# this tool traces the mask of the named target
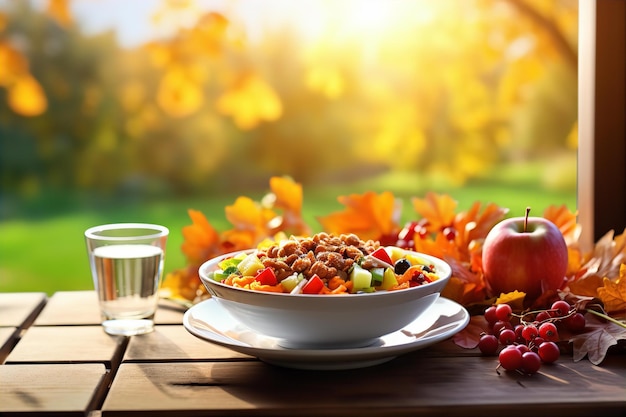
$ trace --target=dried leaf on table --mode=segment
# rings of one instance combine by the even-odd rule
[[[477,348],[481,335],[486,332],[489,326],[487,322],[482,315],[471,316],[469,324],[464,329],[453,336],[453,342],[457,345],[464,348],[470,349]]]
[[[586,332],[573,336],[569,340],[573,345],[573,361],[581,361],[586,355],[593,364],[598,365],[603,361],[609,348],[617,344],[619,340],[626,340],[626,328],[611,322],[603,322],[594,317],[589,317],[589,313],[586,318],[587,322],[586,328]]]

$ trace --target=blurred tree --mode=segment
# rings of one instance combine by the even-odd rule
[[[189,193],[253,182],[264,185],[270,175],[290,175],[303,183],[364,176],[386,170],[440,177],[457,186],[483,175],[492,166],[506,161],[573,151],[567,140],[575,136],[577,1],[494,0],[377,3],[387,11],[378,15],[374,25],[356,25],[354,3],[319,4],[326,20],[318,38],[306,38],[295,24],[263,32],[260,38],[247,37],[246,28],[232,16],[199,9],[193,1],[168,1],[156,12],[155,23],[174,27],[170,35],[129,50],[119,46],[113,32],[88,36],[72,17],[66,0],[51,0],[43,10],[28,2],[8,2],[0,15],[0,172],[2,190],[33,194],[43,188],[64,188],[135,195],[152,192]]]

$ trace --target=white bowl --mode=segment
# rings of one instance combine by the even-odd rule
[[[434,265],[438,280],[406,289],[344,295],[320,295],[277,293],[256,291],[231,286],[210,278],[209,273],[217,269],[219,261],[236,255],[241,252],[227,254],[211,259],[200,266],[199,275],[208,292],[239,322],[254,331],[280,339],[279,344],[284,347],[317,349],[324,348],[352,348],[370,345],[380,337],[399,330],[415,320],[435,302],[451,276],[451,267],[441,259],[421,253],[407,251]],[[250,254],[255,250],[242,251]]]

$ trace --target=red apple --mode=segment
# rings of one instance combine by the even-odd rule
[[[528,217],[529,208],[527,209],[526,216],[506,219],[495,225],[488,234],[483,244],[482,263],[484,277],[496,295],[517,290],[526,293],[526,301],[534,300],[545,291],[560,289],[564,283],[568,264],[568,250],[563,236],[557,226],[545,218],[535,217]]]

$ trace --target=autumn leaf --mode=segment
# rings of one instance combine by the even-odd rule
[[[626,328],[611,322],[601,322],[598,318],[586,316],[586,332],[572,336],[569,340],[573,345],[573,361],[581,361],[586,355],[589,361],[595,365],[599,365],[604,359],[610,347],[617,344],[619,340],[626,340]]]
[[[270,188],[275,198],[273,206],[300,214],[302,209],[303,192],[301,184],[296,183],[291,177],[272,177],[270,180]]]
[[[597,295],[598,288],[603,285],[603,278],[596,275],[592,275],[584,279],[579,280],[568,284],[568,288],[570,292],[577,295],[584,296],[596,297]]]
[[[477,347],[482,333],[485,333],[489,326],[483,315],[475,315],[470,318],[470,321],[466,327],[461,331],[455,334],[452,339],[455,344],[466,349],[472,349]]]
[[[592,252],[586,255],[579,272],[571,278],[569,283],[570,287],[582,284],[583,280],[592,279],[597,281],[598,277],[602,278],[617,279],[620,275],[620,265],[626,262],[626,230],[621,235],[614,237],[614,231],[607,232],[602,238],[597,241]]]
[[[219,234],[200,211],[189,209],[188,214],[192,221],[192,225],[183,227],[182,232],[184,239],[181,248],[186,257],[188,262],[193,265],[198,265],[216,255],[219,254]]]
[[[505,294],[500,294],[500,296],[496,299],[495,304],[509,304],[514,311],[519,311],[523,310],[524,306],[524,300],[526,293],[522,292],[516,290]]]
[[[257,244],[270,235],[268,226],[270,221],[276,216],[275,212],[269,208],[265,208],[259,203],[248,197],[241,196],[236,199],[235,204],[225,207],[226,219],[233,225],[233,229],[226,231],[222,233],[222,239],[233,251],[254,248]]]
[[[427,228],[429,232],[434,233],[440,232],[444,228],[451,225],[456,215],[455,211],[458,203],[448,195],[444,194],[437,194],[429,191],[423,199],[417,198],[412,199],[413,206],[416,212],[428,220]]]
[[[262,203],[265,207],[280,209],[283,211],[282,215],[274,217],[270,222],[270,234],[273,235],[278,232],[285,232],[296,235],[305,236],[310,234],[311,230],[302,217],[302,207],[303,193],[301,184],[296,183],[291,177],[271,177],[270,182],[271,192],[264,196]]]
[[[509,210],[492,203],[487,204],[485,208],[481,211],[482,205],[480,202],[475,202],[466,212],[458,214],[455,218],[453,224],[457,230],[464,231],[467,235],[465,241],[468,245],[472,241],[478,239],[484,239],[492,228],[498,223],[503,220]]]
[[[577,215],[569,210],[565,205],[559,207],[552,205],[544,209],[543,217],[556,225],[562,233],[567,245],[569,246],[579,241],[581,230],[581,226],[577,222]]]
[[[616,282],[604,277],[603,281],[603,285],[597,289],[598,296],[604,304],[604,308],[607,313],[621,312],[626,311],[626,264],[622,264],[620,270],[620,278]]]
[[[399,203],[391,192],[385,192],[378,194],[370,191],[362,194],[354,194],[338,197],[338,201],[345,206],[344,210],[317,218],[326,232],[335,234],[354,233],[364,240],[377,239],[381,236],[389,234],[398,229],[399,215]]]

